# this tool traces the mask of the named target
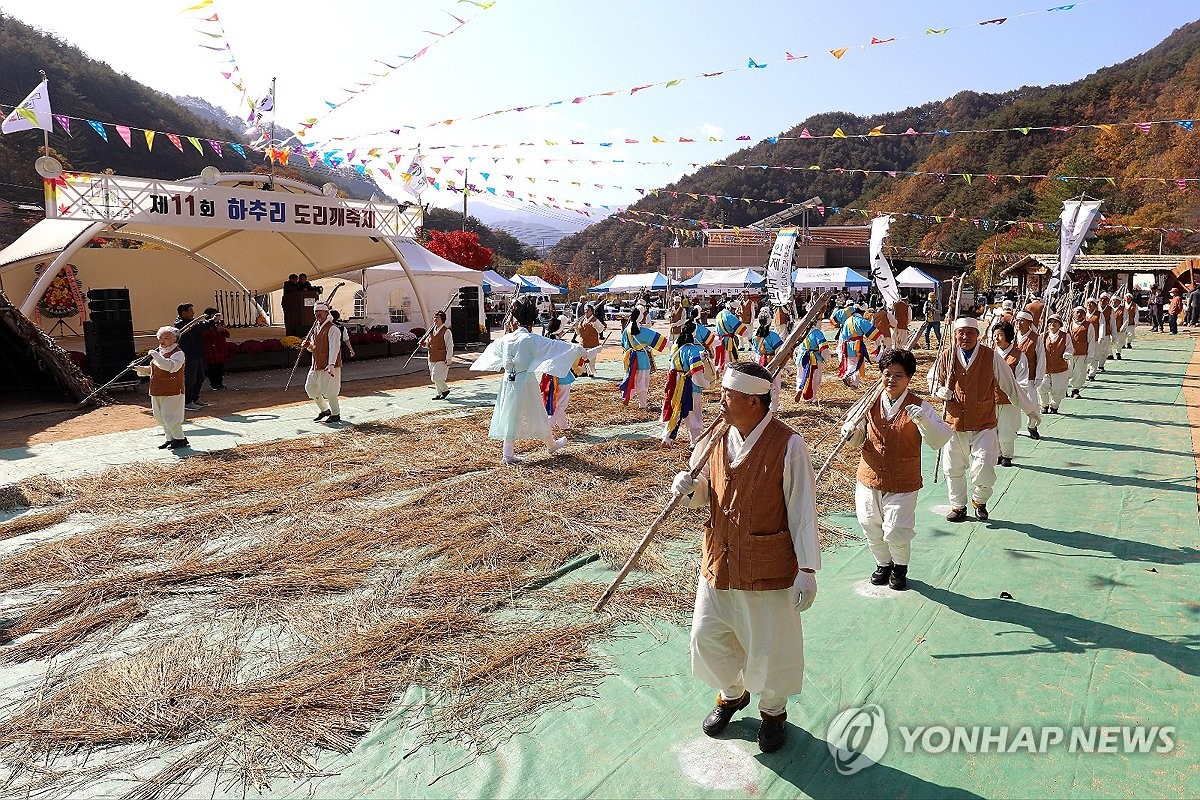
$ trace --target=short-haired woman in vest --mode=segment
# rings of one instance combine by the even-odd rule
[[[449,364],[453,358],[454,346],[452,332],[446,325],[446,314],[440,310],[434,314],[434,326],[429,332],[427,338],[428,362],[431,379],[438,391],[433,400],[445,400],[451,391],[447,383]]]
[[[159,347],[148,352],[152,362],[148,365],[134,367],[138,375],[150,378],[149,391],[153,416],[163,429],[166,440],[157,449],[177,449],[190,446],[182,431],[185,411],[185,372],[186,356],[177,344],[178,328],[165,326],[158,329],[157,336]]]
[[[1066,394],[1068,382],[1069,368],[1066,358],[1066,354],[1070,346],[1069,338],[1063,330],[1063,319],[1057,312],[1049,315],[1046,321],[1048,330],[1043,337],[1043,352],[1045,359],[1045,368],[1044,375],[1038,386],[1038,395],[1042,413],[1057,414],[1059,406]]]
[[[895,349],[884,353],[879,363],[884,389],[862,417],[843,426],[842,436],[862,448],[855,491],[856,514],[877,565],[869,580],[874,585],[888,584],[894,590],[905,590],[912,540],[915,535],[917,492],[922,487],[921,444],[937,451],[952,437],[953,432],[928,402],[907,389],[916,370],[916,359],[909,350]]]

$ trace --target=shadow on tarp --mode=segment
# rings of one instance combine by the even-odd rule
[[[1045,638],[1046,644],[1023,649],[991,652],[930,654],[936,659],[959,658],[976,658],[1043,653],[1081,653],[1104,649],[1122,650],[1151,656],[1185,674],[1192,676],[1200,675],[1200,635],[1187,635],[1174,642],[1069,614],[1033,606],[1014,599],[983,599],[973,598],[910,579],[909,587],[931,601],[936,602],[957,613],[980,620],[989,620],[1028,629],[1031,634]]]
[[[1194,494],[1196,490],[1194,477],[1182,477],[1174,481],[1160,481],[1116,475],[1109,473],[1099,473],[1085,470],[1056,468],[1024,461],[1019,465],[1022,470],[1041,472],[1065,478],[1071,478],[1104,485],[1137,487],[1157,491],[1174,491]]]
[[[1054,530],[1032,523],[1017,522],[1009,520],[995,520],[988,524],[988,528],[1011,530],[1023,533],[1032,538],[1062,546],[1108,553],[1125,561],[1135,561],[1166,565],[1179,565],[1200,563],[1200,550],[1190,547],[1175,549],[1129,539],[1118,538],[1079,530],[1069,531]]]

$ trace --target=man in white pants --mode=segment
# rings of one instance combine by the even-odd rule
[[[686,506],[710,509],[705,528],[691,634],[692,674],[719,691],[716,705],[702,723],[704,734],[715,737],[724,730],[736,712],[749,706],[752,693],[759,694],[760,725],[757,744],[764,753],[778,750],[787,739],[786,704],[789,696],[802,691],[804,664],[801,613],[811,606],[816,594],[815,570],[821,568],[811,456],[803,438],[770,413],[772,377],[763,366],[750,362],[732,362],[722,377],[721,411],[728,424],[695,480],[688,471],[677,474],[671,492],[687,497]],[[693,450],[692,463],[695,468],[707,448],[702,443]]]
[[[433,400],[442,400],[447,398],[450,392],[447,382],[449,366],[454,354],[454,343],[452,333],[446,325],[446,317],[443,311],[437,311],[434,316],[435,325],[430,331],[427,338],[428,362],[431,379],[438,391]]]
[[[165,326],[158,329],[157,336],[159,347],[148,352],[152,362],[148,365],[134,367],[139,376],[150,378],[149,391],[153,416],[163,429],[166,440],[157,449],[177,449],[190,446],[182,431],[185,412],[185,373],[186,355],[177,345],[178,328]]]
[[[312,365],[305,384],[306,393],[317,405],[319,413],[314,421],[330,424],[341,422],[339,397],[342,362],[342,333],[340,328],[334,324],[326,304],[318,303],[313,307],[317,323],[301,345],[312,353]]]
[[[1099,298],[1097,312],[1099,316],[1098,351],[1096,356],[1097,368],[1100,372],[1105,372],[1105,362],[1114,358],[1112,350],[1112,343],[1114,334],[1113,325],[1113,310],[1110,304],[1111,295],[1105,291]]]
[[[1068,389],[1072,398],[1081,398],[1081,391],[1088,378],[1090,363],[1089,355],[1095,349],[1095,336],[1094,329],[1087,319],[1084,306],[1078,306],[1073,309],[1071,321],[1067,329],[1067,335],[1070,341],[1070,346],[1067,351],[1067,359],[1069,367]]]
[[[993,350],[979,343],[979,332],[976,319],[961,317],[954,324],[954,344],[935,363],[927,379],[934,395],[946,402],[946,419],[955,433],[943,448],[951,512],[945,518],[952,522],[965,521],[968,492],[968,470],[971,486],[971,498],[978,520],[989,519],[986,503],[992,494],[998,451],[996,429],[996,390],[1003,390],[1008,396],[1018,398],[1022,408],[1040,424],[1040,416],[1034,403],[1017,385],[1015,377],[1005,361]]]
[[[1093,345],[1089,348],[1087,378],[1094,381],[1097,371],[1104,371],[1104,364],[1105,356],[1102,351],[1103,345],[1101,336],[1103,328],[1103,315],[1099,309],[1098,302],[1095,298],[1088,298],[1085,302],[1085,313],[1087,322],[1092,329],[1092,337]]]
[[[996,395],[997,438],[998,452],[997,462],[999,466],[1011,467],[1015,449],[1016,438],[1021,422],[1021,406],[1013,403],[1012,394],[1002,391]],[[992,326],[993,350],[1004,362],[1013,375],[1016,385],[1022,394],[1026,394],[1028,368],[1025,355],[1013,342],[1014,334],[1010,323],[997,323]]]
[[[1017,373],[1018,382],[1032,399],[1036,399],[1045,370],[1046,360],[1043,337],[1034,326],[1034,316],[1030,311],[1022,310],[1015,315],[1016,338],[1014,343],[1024,356],[1023,363],[1024,371]],[[1026,426],[1030,437],[1036,440],[1041,438],[1035,423],[1030,418]]]
[[[1132,294],[1127,293],[1124,298],[1125,316],[1125,332],[1123,344],[1123,349],[1132,349],[1138,318],[1139,309]]]
[[[1059,406],[1066,394],[1070,367],[1066,356],[1071,344],[1070,339],[1063,330],[1063,321],[1060,315],[1056,312],[1050,314],[1046,321],[1048,330],[1043,337],[1045,361],[1045,373],[1038,387],[1038,398],[1042,413],[1057,414]]]
[[[916,369],[915,356],[906,349],[893,349],[884,353],[879,362],[884,390],[860,420],[849,420],[842,428],[842,438],[862,447],[854,493],[857,518],[865,533],[877,567],[868,580],[874,585],[888,584],[893,590],[906,590],[912,540],[916,533],[916,496],[922,485],[921,462],[921,443],[937,452],[954,434],[929,403],[907,389]]]

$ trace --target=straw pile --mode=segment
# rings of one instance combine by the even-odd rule
[[[54,658],[20,699],[0,711],[0,761],[8,775],[4,790],[36,796],[88,791],[119,772],[138,777],[130,797],[175,797],[204,779],[228,793],[318,773],[314,758],[319,749],[347,752],[371,726],[392,713],[413,716],[422,744],[451,741],[474,753],[486,751],[544,711],[548,697],[558,704],[587,693],[605,672],[595,644],[630,623],[648,627],[685,621],[693,599],[700,511],[679,511],[668,521],[602,619],[589,612],[602,586],[569,579],[547,584],[566,564],[598,557],[613,568],[625,561],[666,496],[672,476],[688,461],[685,446],[662,450],[655,439],[584,440],[552,460],[535,451],[520,469],[496,466],[496,444],[483,445],[487,414],[458,417],[411,417],[300,439],[196,455],[178,464],[139,464],[63,481],[24,481],[19,491],[32,503],[57,505],[6,522],[0,531],[12,543],[0,561],[0,589],[16,602],[0,627],[7,662]],[[837,436],[825,437],[857,394],[830,380],[821,408],[799,407],[786,392],[781,416],[814,443],[814,459],[828,452]],[[612,383],[578,381],[571,406],[580,433],[655,418],[655,414],[621,408]],[[820,511],[852,508],[853,459],[847,455],[818,495]],[[85,522],[90,529],[20,548],[18,537],[70,519]],[[822,546],[835,546],[849,534],[823,525]],[[401,697],[422,692],[430,701],[402,711]],[[149,760],[168,766],[147,774]]]

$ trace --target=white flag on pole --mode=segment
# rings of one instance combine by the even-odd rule
[[[885,215],[874,218],[871,225],[870,244],[870,277],[875,283],[883,298],[885,305],[890,308],[900,297],[899,288],[897,284],[890,264],[882,253],[882,246],[893,218],[889,215]]]
[[[428,185],[428,181],[426,177],[422,163],[420,153],[414,155],[410,164],[404,175],[405,180],[404,187],[410,194],[419,199],[421,193]]]
[[[1050,278],[1044,296],[1048,299],[1070,281],[1073,261],[1084,241],[1085,236],[1099,213],[1102,201],[1098,200],[1091,201],[1069,200],[1064,202],[1060,220],[1060,242],[1058,271]]]
[[[49,132],[53,130],[53,120],[48,92],[47,81],[43,80],[4,120],[0,128],[0,133],[6,134],[29,129],[41,129]]]
[[[771,304],[777,307],[787,306],[791,304],[794,288],[792,282],[791,273],[794,249],[798,232],[797,227],[784,227],[779,230],[771,252],[766,270],[766,285]]]

